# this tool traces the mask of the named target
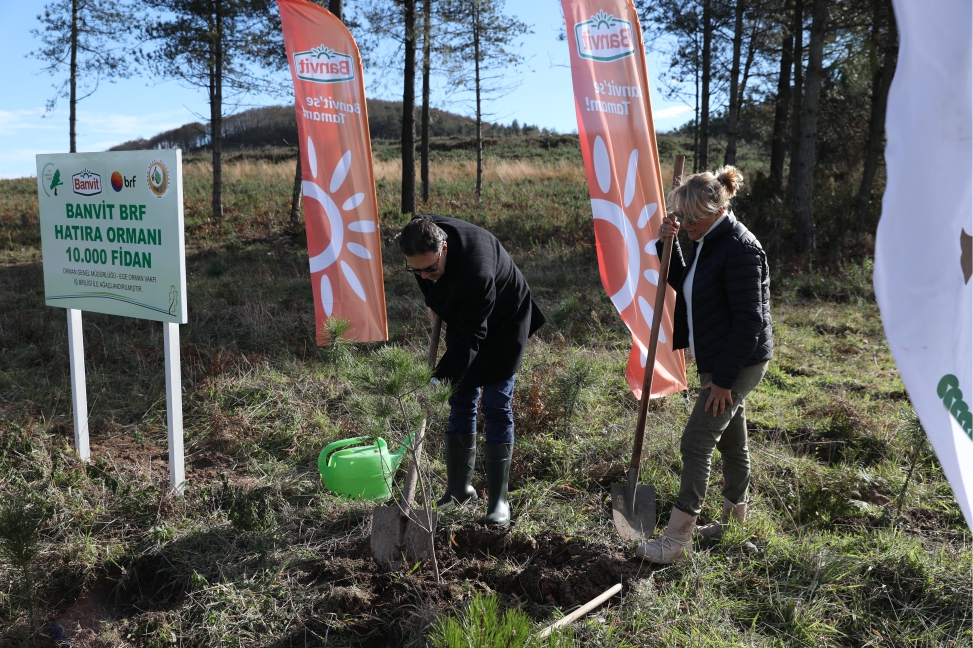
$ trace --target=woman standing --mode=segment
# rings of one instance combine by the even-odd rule
[[[686,264],[676,241],[667,283],[677,292],[674,320],[674,349],[688,348],[696,361],[702,387],[681,439],[683,466],[680,491],[664,535],[636,549],[638,557],[666,565],[692,554],[692,533],[706,493],[714,447],[719,449],[723,457],[724,495],[722,520],[699,528],[700,535],[718,538],[731,517],[742,524],[746,516],[750,469],[744,401],[763,377],[773,353],[769,284],[769,270],[765,254],[758,240],[729,211],[729,202],[743,184],[743,175],[730,165],[716,171],[690,175],[670,195],[670,212],[660,228],[658,248],[661,257],[662,239],[675,236],[682,225],[693,245]]]

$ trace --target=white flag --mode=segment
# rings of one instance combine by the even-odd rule
[[[898,62],[888,101],[886,158],[888,179],[876,241],[875,264],[875,290],[889,344],[914,407],[928,435],[967,522],[973,530],[973,415],[969,406],[973,401],[973,254],[971,247],[973,228],[973,7],[970,0],[893,0],[900,37]]]

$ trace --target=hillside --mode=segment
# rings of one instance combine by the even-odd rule
[[[255,108],[224,118],[224,151],[293,146],[297,140],[296,116],[293,106],[282,105]],[[209,125],[198,122],[192,122],[149,138],[132,140],[113,146],[109,150],[116,151],[161,148],[180,148],[187,152],[202,150],[210,146]],[[367,105],[371,140],[397,140],[401,137],[402,119],[402,103],[369,99]],[[475,136],[475,121],[471,118],[433,108],[430,112],[430,136],[436,138],[469,138]],[[485,137],[501,137],[548,134],[547,130],[528,125],[520,126],[515,119],[511,125],[484,123],[483,133]]]

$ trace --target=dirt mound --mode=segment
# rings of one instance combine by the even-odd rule
[[[451,612],[456,610],[476,591],[497,592],[507,604],[518,605],[540,622],[551,616],[551,606],[567,609],[583,604],[620,581],[628,591],[635,579],[648,577],[651,567],[613,547],[586,542],[581,538],[550,532],[530,538],[499,529],[467,522],[449,531],[441,530],[437,545],[437,556],[443,577],[442,584],[436,585],[428,568],[424,566],[420,573],[407,574],[383,572],[372,560],[368,539],[364,539],[329,558],[306,566],[304,585],[323,588],[328,610],[340,616],[384,619],[384,624],[370,626],[361,638],[366,646],[389,646],[389,641],[405,634],[405,626],[416,622],[417,611]]]

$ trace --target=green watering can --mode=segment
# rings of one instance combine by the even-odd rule
[[[387,501],[392,495],[390,488],[392,479],[407,451],[411,438],[411,432],[403,444],[394,452],[389,452],[385,439],[379,438],[372,442],[370,437],[359,437],[337,441],[326,446],[319,455],[318,466],[324,485],[329,491],[355,499],[374,501]]]

